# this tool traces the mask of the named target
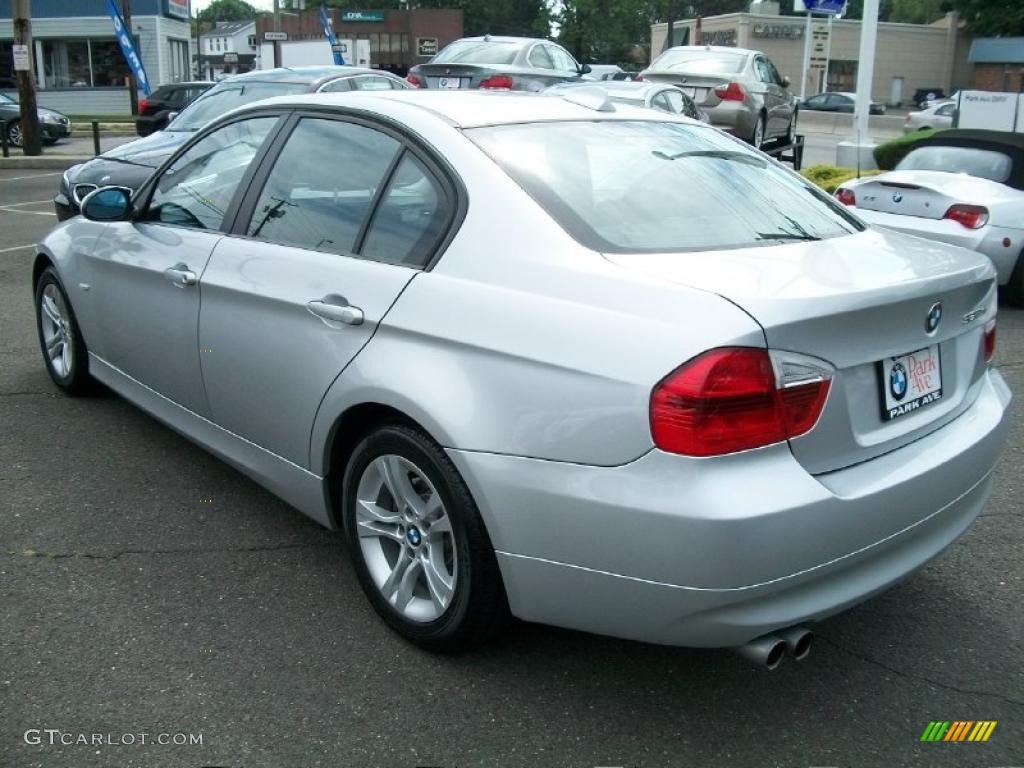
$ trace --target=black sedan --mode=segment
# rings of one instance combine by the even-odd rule
[[[856,94],[847,92],[830,92],[817,94],[808,98],[801,103],[800,108],[805,110],[847,113],[853,113],[856,105]],[[872,100],[869,107],[869,115],[881,115],[886,113],[885,104]]]
[[[18,103],[4,94],[0,94],[0,130],[6,135],[8,143],[12,146],[19,147],[23,146],[23,134],[21,124],[20,108]],[[70,136],[71,130],[71,123],[68,117],[56,111],[38,107],[37,111],[43,144],[54,144],[60,139]]]
[[[163,130],[115,148],[82,164],[72,166],[63,174],[54,204],[58,219],[62,221],[78,214],[82,198],[99,186],[117,185],[135,190],[181,145],[212,120],[241,105],[266,98],[303,93],[390,89],[401,90],[411,88],[400,78],[385,71],[345,66],[282,68],[241,74],[223,80],[192,103]]]
[[[136,129],[139,136],[147,136],[166,127],[172,119],[193,101],[216,84],[211,81],[193,81],[161,85],[147,97],[139,100],[139,114],[136,120]]]

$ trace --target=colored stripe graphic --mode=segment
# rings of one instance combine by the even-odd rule
[[[975,742],[988,741],[998,721],[930,721],[921,736],[920,741],[925,742],[934,742],[939,741],[954,742],[971,741]]]

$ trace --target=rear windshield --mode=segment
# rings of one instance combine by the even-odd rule
[[[928,146],[914,149],[896,166],[896,170],[925,170],[961,173],[998,182],[1005,182],[1010,176],[1012,164],[1010,157],[998,151],[966,147],[948,146]]]
[[[864,227],[814,186],[739,141],[709,127],[669,122],[625,121],[593,121],[502,125],[467,130],[465,134],[490,156],[578,241],[595,250],[606,252],[659,252],[731,248],[830,238],[858,231]]]
[[[167,131],[197,131],[214,119],[239,106],[262,99],[307,92],[311,89],[308,84],[289,82],[248,82],[244,83],[223,83],[212,88],[188,107],[168,126]]]
[[[430,63],[498,64],[503,65],[508,65],[513,63],[521,47],[518,43],[475,41],[459,41],[451,44],[442,50]]]
[[[747,55],[728,53],[710,52],[699,49],[687,50],[667,51],[652,62],[651,70],[683,70],[687,72],[715,74],[735,74],[741,72]]]

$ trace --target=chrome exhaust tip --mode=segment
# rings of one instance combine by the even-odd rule
[[[746,644],[732,649],[738,654],[758,665],[763,666],[770,670],[776,669],[784,657],[787,647],[786,642],[776,635],[764,635],[753,640]]]
[[[809,655],[813,639],[813,633],[808,629],[801,627],[795,627],[779,632],[779,635],[784,642],[792,657],[797,660],[805,660]]]

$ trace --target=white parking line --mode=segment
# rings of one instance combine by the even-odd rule
[[[56,216],[56,212],[44,212],[24,210],[19,210],[9,206],[0,206],[0,212],[15,213],[50,216]]]
[[[11,208],[30,205],[34,205],[46,203],[51,203],[53,199],[47,199],[45,200],[36,201],[32,201],[17,203],[6,203],[2,204],[2,207]]]
[[[63,173],[63,171],[58,171],[56,172],[46,173],[0,179],[6,182],[16,181],[36,178],[40,178],[55,175],[59,175]]]
[[[11,252],[24,249],[30,249],[34,248],[34,245],[30,244],[28,245],[24,245],[0,249],[0,253],[4,253]]]

